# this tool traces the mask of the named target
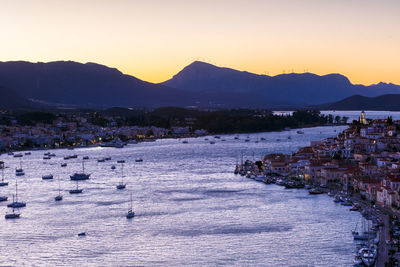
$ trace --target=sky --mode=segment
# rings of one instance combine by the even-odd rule
[[[0,61],[21,60],[35,62],[45,62],[61,60],[69,60],[81,62],[94,62],[116,68],[125,73],[150,82],[161,82],[168,79],[196,59],[220,66],[262,74],[273,75],[292,72],[310,72],[318,74],[339,73],[347,76],[352,83],[369,85],[380,82],[400,83],[400,0],[392,0],[234,0],[137,0],[0,0]]]

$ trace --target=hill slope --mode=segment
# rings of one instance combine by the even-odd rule
[[[387,94],[375,97],[367,97],[359,95],[356,95],[349,97],[337,102],[316,106],[320,109],[331,110],[377,110],[400,111],[400,94]]]
[[[20,61],[18,62],[0,62],[0,85],[14,89],[17,93],[26,97],[46,102],[86,106],[155,106],[171,104],[172,105],[181,105],[190,100],[188,96],[185,101],[181,101],[173,95],[179,95],[186,96],[187,94],[177,89],[167,88],[163,86],[150,83],[140,80],[132,76],[125,75],[116,69],[106,67],[102,65],[91,63],[83,64],[69,61],[67,62],[62,61],[46,63],[33,63]]]
[[[0,86],[0,108],[13,108],[28,107],[32,107],[36,106],[36,105],[27,99],[21,96],[17,93],[5,87]]]

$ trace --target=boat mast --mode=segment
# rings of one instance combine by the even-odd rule
[[[18,198],[17,189],[17,177],[16,180],[16,185],[15,183],[16,187],[16,191],[15,198],[16,202],[18,202]],[[13,200],[13,202],[14,202],[14,201]]]
[[[121,171],[121,184],[123,184],[123,169],[124,165],[122,162]]]
[[[132,191],[130,194],[130,211],[132,211]]]
[[[60,188],[60,178],[58,178],[58,182],[59,188],[58,189],[59,193],[59,197],[61,195]]]

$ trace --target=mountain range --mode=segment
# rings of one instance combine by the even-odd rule
[[[158,84],[147,82],[121,72],[116,69],[93,63],[84,64],[70,61],[60,61],[45,63],[33,63],[21,61],[11,61],[9,62],[0,62],[0,93],[10,99],[6,101],[0,101],[0,106],[6,106],[2,103],[20,105],[66,105],[84,107],[101,107],[120,106],[125,107],[194,106],[206,108],[293,108],[334,102],[353,95],[372,97],[384,94],[395,94],[400,93],[400,86],[392,84],[381,83],[368,86],[352,84],[345,76],[338,74],[330,74],[321,76],[310,73],[299,74],[295,73],[274,76],[260,75],[228,68],[223,68],[203,62],[196,61],[187,66],[169,80]]]

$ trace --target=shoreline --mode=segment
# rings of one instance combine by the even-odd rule
[[[167,139],[175,139],[196,138],[208,136],[223,135],[232,135],[239,134],[243,135],[250,134],[269,133],[274,132],[283,132],[287,130],[282,129],[280,130],[267,131],[251,132],[236,132],[214,133],[210,133],[199,135],[191,135],[175,136],[155,137],[143,138],[139,139],[135,138],[129,139],[124,143],[131,144],[128,142],[136,141],[137,143],[154,142],[158,140]],[[0,152],[0,155],[7,153],[11,153],[29,151],[38,151],[60,149],[69,149],[71,150],[80,148],[101,147],[101,145],[97,144],[91,144],[87,145],[66,146],[52,147],[54,146],[46,147],[24,147],[20,149],[6,149],[2,152]],[[349,124],[316,124],[318,125],[313,125],[302,127],[295,127],[289,129],[291,130],[306,129],[320,127],[336,127],[345,126]]]

